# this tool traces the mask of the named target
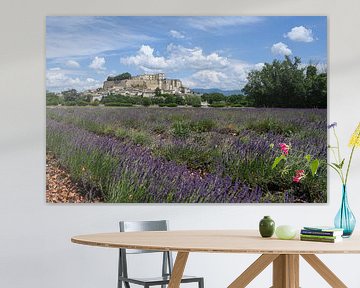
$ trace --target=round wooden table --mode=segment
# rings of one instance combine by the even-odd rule
[[[238,288],[245,287],[270,264],[273,263],[273,288],[299,288],[299,258],[300,254],[332,287],[340,288],[347,287],[315,254],[331,254],[360,253],[360,236],[356,235],[339,243],[327,243],[302,241],[298,239],[288,240],[281,240],[274,238],[261,238],[257,230],[220,230],[208,231],[204,230],[196,231],[186,231],[127,232],[107,233],[102,233],[76,236],[71,239],[73,243],[95,246],[117,248],[166,251],[174,251],[178,252],[168,288],[178,288],[183,274],[188,256],[190,252],[231,253],[263,254],[253,263],[236,279],[227,288]]]

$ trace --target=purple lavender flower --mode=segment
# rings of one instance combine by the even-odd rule
[[[326,127],[329,129],[334,128],[337,126],[337,122],[334,122],[332,123]]]

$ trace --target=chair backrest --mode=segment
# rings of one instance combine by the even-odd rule
[[[127,266],[127,259],[126,255],[129,254],[152,253],[159,253],[159,252],[163,253],[162,274],[163,276],[168,275],[172,273],[173,261],[171,253],[168,251],[164,252],[160,251],[140,250],[132,249],[119,249],[119,276],[128,277]],[[160,220],[156,221],[119,221],[120,228],[120,232],[127,232],[150,231],[167,231],[169,227],[167,220]],[[128,283],[126,287],[130,287]]]
[[[120,232],[130,232],[151,231],[167,231],[169,226],[167,220],[158,220],[154,221],[121,221],[119,222],[120,228]],[[130,249],[126,249],[126,254],[130,254],[151,253],[155,253],[160,251],[141,250],[131,249]]]

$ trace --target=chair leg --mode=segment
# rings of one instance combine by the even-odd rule
[[[204,279],[200,279],[198,283],[198,287],[200,288],[204,288]]]

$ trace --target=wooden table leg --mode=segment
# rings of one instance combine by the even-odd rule
[[[173,269],[168,287],[169,288],[178,288],[180,287],[181,279],[182,279],[186,264],[188,258],[189,252],[178,252],[176,258]]]
[[[281,254],[278,258],[274,260],[273,265],[273,284],[272,288],[299,288],[299,255],[289,254]]]
[[[347,288],[347,286],[329,269],[316,255],[312,254],[302,254],[301,256],[316,270],[331,287],[336,288]]]
[[[243,288],[245,287],[255,278],[271,263],[280,255],[277,254],[263,254],[244,271],[239,277],[228,286],[228,288]]]

